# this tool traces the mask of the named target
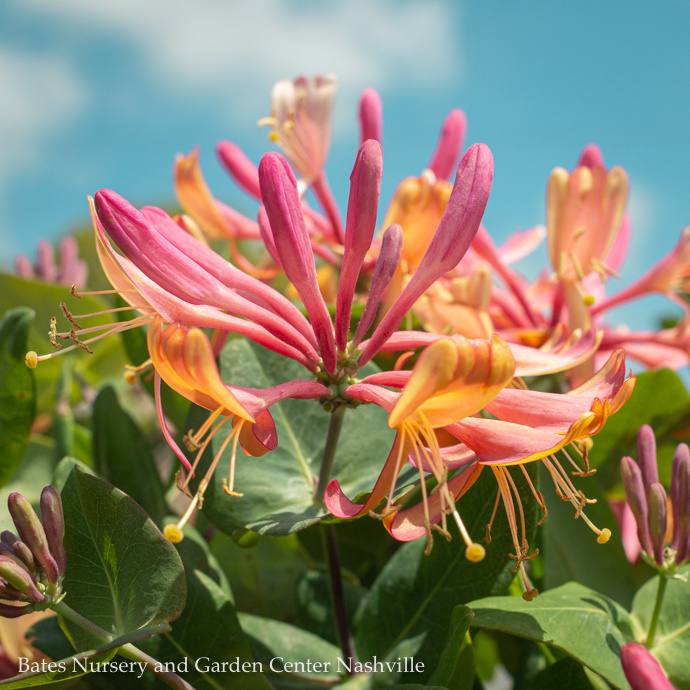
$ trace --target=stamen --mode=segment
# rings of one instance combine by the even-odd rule
[[[490,520],[486,527],[486,534],[483,540],[487,543],[491,543],[491,528],[493,524],[495,518],[501,495],[500,488],[497,490],[497,494],[492,513]]]
[[[81,326],[77,323],[64,302],[60,302],[59,306],[63,312],[63,313],[73,327],[74,329],[81,330]]]
[[[231,438],[233,438],[233,447],[231,455],[228,481],[225,477],[222,480],[222,486],[225,493],[230,496],[243,497],[242,493],[233,491],[234,487],[236,460],[237,447],[241,430],[246,421],[242,419],[238,423],[231,434],[226,438],[219,451],[219,455],[222,454]]]
[[[49,334],[49,338],[52,346],[59,350],[63,349],[63,346],[57,342],[56,338],[58,337],[56,323],[56,317],[51,317]],[[40,358],[37,359],[40,361]]]
[[[93,349],[89,348],[87,344],[79,339],[76,334],[75,329],[71,329],[70,334],[70,338],[77,346],[85,351],[90,354],[93,354]]]
[[[539,521],[538,520],[537,526],[541,526],[545,520],[547,516],[548,512],[544,501],[542,493],[535,488],[528,473],[525,468],[523,464],[520,464],[520,467],[527,482],[535,498],[541,509],[543,514]]]
[[[218,417],[222,412],[224,408],[221,406],[214,411],[204,422],[197,432],[194,432],[191,428],[183,438],[183,442],[190,452],[197,450],[201,447],[203,438]]]
[[[200,481],[199,487],[195,495],[184,514],[176,525],[167,525],[164,529],[163,535],[172,543],[177,543],[181,542],[184,536],[182,530],[198,506],[200,510],[203,499],[203,495],[209,481],[205,478]]]
[[[110,294],[118,294],[120,295],[126,293],[138,293],[139,291],[135,289],[123,290],[112,289],[95,291],[86,291],[78,292],[76,285],[72,284],[69,291],[71,296],[81,299],[82,297],[87,296]]]

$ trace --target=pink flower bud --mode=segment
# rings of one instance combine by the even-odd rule
[[[49,549],[57,564],[60,576],[64,576],[67,558],[63,542],[65,530],[64,517],[60,494],[54,486],[48,486],[43,489],[40,501],[42,520],[48,543]]]
[[[658,473],[656,449],[656,442],[653,430],[649,425],[644,425],[640,427],[637,436],[637,461],[641,471],[646,495],[649,496],[650,487],[654,484],[659,482]]]
[[[653,549],[648,525],[649,514],[648,505],[643,483],[640,469],[633,459],[629,457],[624,457],[621,461],[621,473],[627,501],[635,517],[637,523],[638,535],[640,542],[644,551],[650,554],[653,553]]]
[[[673,686],[663,671],[659,663],[643,645],[632,642],[624,645],[621,649],[621,662],[625,675],[633,690],[675,690]]]
[[[0,576],[10,585],[24,594],[26,598],[35,603],[45,603],[48,599],[38,589],[35,581],[31,574],[11,559],[6,556],[0,556]]]
[[[667,500],[666,493],[662,485],[658,483],[654,483],[650,488],[649,493],[649,529],[652,542],[654,559],[659,566],[663,566],[664,560],[663,556],[666,532],[667,526]]]
[[[19,493],[13,492],[8,498],[8,507],[13,520],[22,540],[29,548],[44,572],[49,582],[54,584],[58,582],[59,576],[59,570],[56,562],[50,552],[46,535],[42,525],[28,500]]]

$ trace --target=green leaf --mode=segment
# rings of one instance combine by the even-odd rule
[[[0,465],[0,486],[6,484],[14,474],[22,460],[36,412],[36,387],[33,371],[26,366],[25,359],[28,335],[34,315],[32,310],[25,308],[16,308],[6,313],[0,321],[0,438],[2,438],[2,461]]]
[[[95,470],[78,459],[69,456],[64,458],[60,461],[55,469],[51,482],[61,493],[74,467],[78,468],[80,472],[94,476],[98,476]]]
[[[447,686],[453,678],[458,668],[462,653],[468,645],[467,640],[467,634],[475,614],[469,607],[460,605],[455,607],[452,613],[448,634],[448,638],[436,668],[429,681],[429,683]],[[471,687],[474,672],[470,673],[466,666],[461,669],[469,682],[467,687]]]
[[[688,662],[690,655],[690,583],[679,579],[668,579],[656,630],[655,641],[650,651],[659,661],[672,683],[680,690],[690,690],[690,666]],[[633,602],[632,614],[643,631],[648,631],[655,603],[659,580],[658,575],[643,585],[637,593]],[[690,576],[690,565],[685,565],[680,571],[686,577]],[[643,643],[647,635],[641,635],[637,641]]]
[[[245,457],[238,447],[235,489],[244,494],[242,498],[226,496],[221,484],[221,469],[217,470],[205,495],[203,511],[207,518],[222,531],[231,533],[238,528],[245,527],[263,534],[282,536],[305,528],[328,515],[324,506],[314,503],[313,499],[330,417],[315,400],[285,400],[270,407],[278,434],[278,448],[259,458]],[[392,444],[393,433],[387,426],[387,413],[376,405],[363,405],[347,411],[332,474],[338,478],[344,491],[351,497],[371,490]],[[233,339],[225,346],[220,359],[221,376],[226,383],[246,387],[269,387],[291,380],[308,378],[308,372],[301,365],[244,339]],[[227,425],[214,436],[197,473],[197,482],[228,435]],[[186,428],[198,428],[208,414],[196,407]],[[220,467],[227,466],[227,462],[221,460]]]
[[[334,683],[345,670],[341,658],[340,649],[317,636],[288,624],[279,621],[241,613],[239,615],[243,630],[247,636],[255,658],[262,666],[265,673],[272,673],[271,680],[278,687],[282,686],[274,674],[285,668],[286,675],[293,679],[298,679],[301,684],[296,687],[310,687],[309,681],[314,681],[321,685],[325,682]]]
[[[158,525],[162,525],[162,520],[167,511],[162,483],[156,467],[150,446],[142,433],[129,415],[121,408],[112,387],[108,386],[101,390],[96,399],[93,410],[93,453],[94,467],[100,476],[109,481],[134,499]]]
[[[541,594],[531,602],[525,602],[521,597],[490,597],[468,603],[476,615],[472,626],[503,632],[550,645],[562,650],[605,678],[609,683],[618,688],[629,688],[620,663],[620,649],[622,645],[634,639],[639,631],[633,618],[617,603],[593,590],[576,583],[570,583]]]
[[[198,690],[237,689],[260,690],[269,689],[270,685],[261,673],[248,671],[256,667],[248,643],[240,626],[234,606],[217,563],[203,543],[202,539],[189,528],[185,526],[185,539],[176,545],[185,566],[188,595],[187,604],[179,619],[174,622],[170,631],[139,645],[141,649],[162,663],[175,663],[178,674]],[[160,682],[156,686],[165,687]]]
[[[229,580],[239,609],[243,611],[261,616],[284,620],[292,619],[296,614],[295,588],[300,577],[312,567],[312,563],[295,535],[283,537],[260,537],[257,545],[251,548],[243,548],[235,544],[232,538],[218,531],[211,542],[211,550],[220,563]]]
[[[39,505],[41,492],[43,488],[51,483],[55,461],[55,441],[41,436],[33,436],[28,443],[22,462],[11,480],[0,489],[0,505],[6,507],[9,494],[13,492],[20,492],[37,509]],[[2,509],[0,513],[0,530],[16,530],[8,510]]]
[[[582,665],[571,657],[566,657],[558,661],[554,664],[548,667],[537,676],[534,681],[533,690],[552,690],[557,687],[560,690],[592,690],[592,686]]]
[[[690,416],[690,396],[683,383],[675,373],[667,369],[646,372],[639,375],[632,395],[622,409],[608,419],[603,430],[593,438],[594,444],[590,457],[593,466],[599,469],[597,477],[604,489],[610,490],[620,482],[620,458],[626,455],[636,457],[636,437],[639,426],[649,423],[655,431],[660,470],[660,482],[666,486],[670,483],[672,454],[680,441],[688,440],[688,420]]]
[[[413,541],[400,548],[385,566],[362,603],[356,617],[355,643],[361,659],[394,659],[411,655],[424,665],[425,671],[422,679],[426,681],[440,662],[454,608],[480,596],[502,593],[512,580],[515,561],[509,559],[508,555],[514,549],[503,508],[499,509],[492,530],[493,541],[487,545],[486,556],[480,563],[471,563],[465,559],[465,545],[456,532],[450,544],[437,534],[430,556],[424,556],[425,539]],[[492,472],[486,470],[469,492],[458,501],[457,507],[470,534],[477,542],[483,538],[493,510],[497,488]],[[519,491],[524,506],[528,540],[535,529],[537,509],[531,492],[520,472],[512,472]],[[404,675],[399,680],[420,681],[419,674]],[[534,467],[530,471],[534,477]]]
[[[34,350],[40,355],[55,352],[48,336],[51,317],[56,316],[58,330],[70,331],[70,323],[62,316],[59,304],[64,301],[75,314],[85,314],[107,310],[110,305],[99,297],[85,296],[80,299],[71,297],[67,287],[22,279],[16,276],[0,273],[0,313],[19,304],[26,304],[37,313],[28,339],[27,350]],[[92,347],[94,354],[90,355],[78,348],[73,352],[40,362],[34,372],[37,384],[39,407],[49,410],[54,393],[54,385],[65,357],[74,362],[74,371],[92,385],[102,382],[110,376],[122,381],[122,370],[126,361],[120,338],[110,337],[99,341]],[[81,320],[77,315],[77,320],[84,327],[112,323],[113,319],[106,315]]]
[[[70,475],[62,492],[66,529],[67,572],[63,586],[71,607],[83,616],[105,630],[121,635],[146,627],[165,624],[178,617],[184,605],[186,589],[182,565],[176,550],[135,502],[119,490],[102,480],[81,472],[76,467]],[[72,624],[68,624],[76,648],[93,645],[93,638]]]
[[[581,518],[575,520],[576,510],[571,504],[560,499],[555,492],[552,481],[545,467],[541,465],[541,477],[543,484],[543,495],[549,515],[542,525],[542,537],[544,564],[544,589],[549,590],[570,581],[576,581],[614,599],[626,608],[630,606],[635,590],[631,568],[624,553],[619,528],[598,482],[598,473],[586,478],[573,478],[576,488],[581,489],[588,499],[595,499],[596,503],[586,505],[584,511],[589,519],[600,528],[609,528],[613,534],[606,544],[598,544],[595,535]],[[567,461],[561,463],[565,469]]]

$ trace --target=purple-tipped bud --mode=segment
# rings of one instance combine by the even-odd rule
[[[383,295],[394,275],[400,261],[403,243],[403,233],[401,225],[393,223],[384,232],[378,257],[372,277],[370,289],[365,308],[361,318],[353,341],[354,345],[358,345],[372,324],[376,315],[378,305]]]
[[[46,241],[41,241],[38,245],[38,250],[37,271],[40,278],[46,282],[52,283],[57,282],[58,274],[58,269],[55,260],[55,253],[51,244]]]
[[[28,569],[31,573],[35,573],[36,569],[36,565],[31,551],[25,543],[21,541],[16,541],[13,546],[13,552],[22,562]]]
[[[690,462],[684,461],[679,464],[677,481],[678,487],[678,532],[676,562],[678,564],[682,563],[690,557]],[[676,512],[674,508],[674,517]]]
[[[633,690],[674,690],[674,687],[666,676],[659,663],[643,645],[633,642],[624,645],[621,649],[621,662],[625,675]]]
[[[633,459],[629,457],[623,457],[621,461],[621,474],[627,501],[635,517],[637,525],[638,537],[643,550],[649,554],[653,554],[653,549],[649,529],[648,518],[649,512],[640,469]]]
[[[380,97],[377,91],[372,88],[368,88],[362,94],[359,105],[360,139],[360,144],[368,140],[375,140],[382,144],[382,134],[383,120],[382,105]]]
[[[15,606],[7,604],[0,603],[0,617],[9,618],[16,618],[31,612],[33,611],[33,607],[29,606]]]
[[[343,351],[346,347],[350,324],[351,310],[356,284],[366,255],[370,248],[375,230],[381,181],[383,170],[382,150],[378,141],[369,139],[360,146],[350,179],[350,190],[347,213],[343,261],[339,279],[336,306],[336,343],[339,350]]]
[[[649,425],[644,425],[640,427],[637,436],[637,461],[641,471],[643,483],[647,497],[652,485],[659,482],[658,473],[656,449],[656,442],[653,430]]]
[[[667,526],[667,498],[665,490],[661,484],[655,483],[650,487],[649,494],[649,529],[652,542],[654,559],[659,566],[662,566],[664,562],[663,556]]]
[[[35,559],[41,567],[50,583],[57,584],[59,576],[59,570],[55,560],[50,552],[46,535],[41,523],[27,499],[15,491],[8,498],[8,507],[12,518],[22,540],[29,548],[33,554]]]
[[[10,585],[24,594],[26,598],[35,603],[44,603],[48,600],[37,588],[35,580],[28,571],[6,556],[0,556],[0,576]]]
[[[670,497],[672,509],[673,530],[672,543],[672,548],[678,549],[678,534],[680,523],[680,519],[681,503],[679,494],[681,466],[685,463],[690,463],[690,450],[685,443],[678,445],[673,457],[672,468],[672,474],[670,488]]]
[[[63,542],[65,531],[64,516],[60,494],[54,486],[46,486],[42,492],[40,502],[43,527],[46,535],[50,551],[57,564],[60,576],[63,576],[65,572],[67,559]]]
[[[448,179],[454,170],[463,145],[467,126],[466,116],[462,110],[454,109],[448,115],[444,121],[436,148],[427,166],[435,175],[437,179]]]
[[[18,538],[13,532],[8,530],[4,530],[0,535],[0,541],[4,544],[8,545],[11,548],[18,539]]]

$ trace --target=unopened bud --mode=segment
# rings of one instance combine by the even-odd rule
[[[23,598],[23,594],[10,585],[9,584],[0,582],[0,599],[15,601],[19,601]]]
[[[651,554],[653,551],[648,522],[648,506],[640,469],[633,459],[626,456],[621,459],[621,473],[627,501],[632,511],[636,521],[639,541],[644,551]]]
[[[673,456],[672,469],[672,474],[670,488],[670,496],[672,508],[673,531],[672,542],[672,548],[678,550],[679,532],[682,505],[679,494],[680,488],[680,477],[682,465],[690,463],[690,451],[687,444],[679,444]]]
[[[654,484],[659,483],[656,450],[656,442],[653,430],[649,425],[644,425],[640,427],[637,436],[637,462],[640,468],[646,497],[649,497],[650,488]]]
[[[651,485],[649,492],[649,524],[650,534],[652,541],[654,558],[658,566],[662,566],[664,562],[663,556],[667,523],[667,500],[666,493],[663,487],[660,483],[655,483]]]
[[[4,530],[0,535],[0,541],[5,544],[12,548],[15,542],[18,541],[18,537],[12,532],[8,530]]]
[[[46,535],[42,525],[28,500],[19,493],[13,492],[8,498],[8,505],[11,516],[23,542],[29,547],[38,563],[41,567],[50,583],[58,583],[59,573],[57,564],[50,552]]]
[[[659,663],[643,645],[633,642],[624,645],[621,649],[621,662],[625,675],[633,690],[674,690],[674,687],[666,676]]]
[[[680,463],[677,480],[678,486],[678,537],[676,549],[676,565],[686,561],[690,555],[690,461],[684,461]]]
[[[16,618],[31,612],[34,610],[32,606],[15,606],[8,604],[0,603],[0,617],[9,618]]]
[[[58,567],[59,575],[63,576],[65,572],[67,559],[63,541],[64,541],[65,527],[63,509],[60,495],[56,488],[52,486],[48,486],[43,489],[40,501],[42,520],[45,533],[50,551],[56,562]]]
[[[31,551],[24,542],[17,540],[13,546],[14,553],[28,569],[32,573],[34,573],[36,569],[36,565]]]
[[[48,600],[38,589],[34,580],[30,573],[11,559],[4,556],[0,556],[0,576],[10,585],[22,593],[31,601],[35,603],[44,603]]]

